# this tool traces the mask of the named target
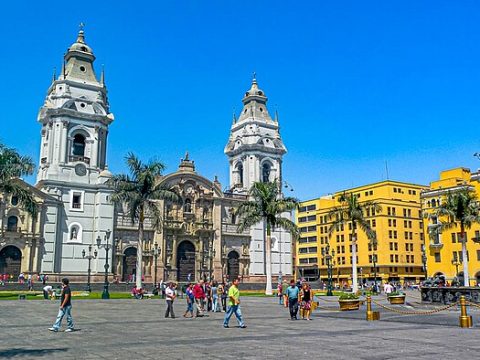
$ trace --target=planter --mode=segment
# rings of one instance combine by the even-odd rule
[[[393,296],[388,296],[388,300],[390,303],[391,304],[404,304],[406,296],[404,295],[397,295]]]
[[[337,300],[339,301],[340,309],[341,311],[358,310],[360,305],[360,300],[358,299],[350,299],[348,300]]]

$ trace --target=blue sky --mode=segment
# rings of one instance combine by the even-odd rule
[[[390,179],[425,184],[437,179],[440,170],[460,166],[478,169],[480,162],[471,155],[480,150],[480,3],[476,1],[315,1],[295,3],[291,1],[141,1],[23,2],[2,4],[0,27],[2,76],[0,84],[0,140],[38,161],[40,130],[36,117],[50,83],[54,66],[60,68],[63,54],[76,37],[79,22],[85,22],[86,42],[95,50],[97,72],[104,63],[111,107],[116,119],[110,128],[108,158],[112,172],[124,172],[123,155],[132,150],[144,159],[154,156],[167,164],[167,172],[174,171],[187,149],[196,163],[197,171],[211,179],[217,174],[224,187],[228,184],[228,163],[223,151],[228,138],[233,111],[240,112],[242,95],[250,86],[252,72],[256,71],[259,84],[269,98],[269,112],[279,111],[282,137],[289,151],[284,160],[284,178],[295,188],[294,195],[304,199],[385,179],[387,160]]]

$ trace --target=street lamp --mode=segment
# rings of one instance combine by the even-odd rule
[[[156,288],[157,284],[157,260],[159,256],[160,252],[160,250],[156,241],[154,244],[153,254],[154,258],[154,288]]]
[[[333,296],[332,288],[332,277],[333,257],[335,256],[335,252],[334,250],[330,250],[330,248],[329,244],[324,248],[322,248],[322,255],[326,261],[327,267],[328,282],[327,289],[327,296]]]
[[[426,248],[424,244],[423,243],[421,247],[422,253],[422,260],[424,276],[424,278],[426,281],[428,276],[427,271],[427,261]]]
[[[105,244],[101,244],[102,240],[99,234],[96,240],[98,249],[103,248],[104,248],[106,252],[106,259],[104,267],[105,271],[104,288],[104,289],[102,293],[102,299],[109,299],[110,297],[109,292],[108,271],[109,267],[108,258],[108,254],[109,250],[113,247],[108,243],[111,233],[112,232],[108,229],[105,234],[104,238],[105,242]]]
[[[87,286],[87,291],[90,292],[91,292],[91,280],[90,282],[91,276],[91,260],[96,258],[98,254],[96,248],[93,253],[92,255],[92,245],[89,245],[88,250],[88,255],[86,255],[86,252],[84,248],[82,251],[82,257],[88,259],[88,267]]]
[[[377,256],[375,253],[372,255],[372,259],[374,270],[374,283],[373,292],[377,293],[378,292],[377,285],[377,270],[376,266],[377,260]]]
[[[462,261],[456,258],[454,258],[454,260],[453,258],[451,262],[456,268],[456,276],[458,280],[459,275],[458,268],[460,264],[461,266],[462,262]]]

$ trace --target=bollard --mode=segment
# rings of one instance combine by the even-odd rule
[[[367,305],[366,320],[368,321],[372,321],[379,320],[380,318],[380,313],[377,311],[372,311],[371,301],[371,297],[369,294],[367,297]]]
[[[469,328],[473,326],[472,320],[472,316],[467,315],[466,303],[465,296],[461,294],[460,299],[461,314],[459,318],[459,326],[463,328]]]

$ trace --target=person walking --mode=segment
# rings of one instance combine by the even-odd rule
[[[223,311],[226,312],[226,308],[227,299],[228,295],[229,285],[228,283],[224,283],[222,287],[224,289],[222,289],[223,291],[221,297],[221,303]]]
[[[215,312],[220,311],[218,301],[218,285],[216,281],[215,280],[212,284],[211,290],[212,298],[212,312]]]
[[[303,287],[301,294],[301,303],[302,315],[302,319],[305,319],[309,321],[311,320],[310,316],[311,312],[311,308],[312,296],[311,289],[308,283],[304,282]]]
[[[188,283],[188,284],[185,291],[187,304],[187,308],[183,316],[183,317],[187,317],[188,313],[190,313],[190,317],[193,318],[197,316],[195,315],[194,317],[194,308],[195,298],[193,292],[193,288],[191,283]]]
[[[296,285],[294,280],[292,279],[290,282],[290,288],[289,286],[286,292],[287,297],[290,315],[291,320],[297,320],[298,307],[299,289]]]
[[[67,320],[67,324],[68,328],[64,332],[70,332],[74,331],[74,324],[73,319],[71,313],[72,306],[71,301],[71,291],[69,285],[69,278],[63,278],[62,281],[61,299],[60,308],[57,317],[56,321],[52,327],[47,329],[54,332],[58,332],[61,326],[62,319],[66,314]]]
[[[175,317],[173,306],[174,299],[176,298],[175,290],[175,286],[171,281],[165,291],[166,297],[167,308],[165,314],[165,318],[168,318],[170,315],[173,320]]]
[[[222,312],[223,304],[222,305],[223,299],[223,297],[225,292],[224,287],[222,283],[219,283],[217,289],[217,295],[218,311],[221,312]]]
[[[237,277],[233,282],[229,289],[228,294],[228,308],[224,318],[223,327],[225,328],[229,328],[229,321],[232,315],[235,314],[240,328],[247,328],[243,321],[240,306],[240,298],[239,300],[240,293],[238,288],[239,280]]]

